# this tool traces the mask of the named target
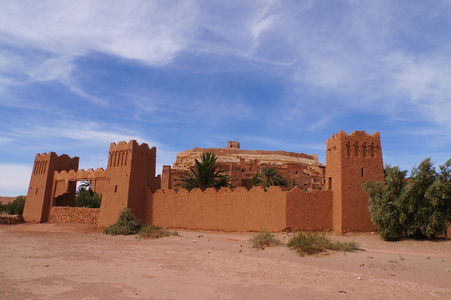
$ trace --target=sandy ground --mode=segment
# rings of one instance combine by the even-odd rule
[[[451,240],[425,241],[406,240],[394,243],[382,242],[377,234],[366,234],[332,237],[345,241],[357,240],[363,250],[355,253],[334,253],[310,257],[301,257],[284,246],[272,247],[261,250],[253,249],[248,241],[252,233],[191,232],[179,230],[180,237],[173,237],[154,240],[138,240],[133,236],[108,236],[98,232],[91,225],[51,224],[40,224],[0,225],[0,299],[326,299],[451,299]],[[286,234],[280,234],[280,238],[286,238]]]

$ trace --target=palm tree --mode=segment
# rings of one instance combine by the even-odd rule
[[[177,185],[190,191],[195,188],[199,188],[203,190],[208,188],[213,187],[218,190],[222,187],[231,187],[230,182],[232,178],[230,176],[223,174],[226,171],[219,168],[219,163],[216,162],[218,158],[215,154],[209,152],[202,154],[200,163],[196,158],[195,163],[195,168],[190,167],[190,174],[186,174],[180,178],[181,183],[177,184]]]
[[[253,185],[256,186],[262,186],[266,188],[267,188],[271,186],[275,186],[288,187],[289,183],[287,179],[282,175],[278,173],[278,171],[274,168],[270,167],[266,167],[260,172],[253,176],[252,181]]]

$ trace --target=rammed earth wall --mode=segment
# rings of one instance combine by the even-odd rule
[[[264,229],[274,232],[283,230],[287,228],[317,230],[332,230],[332,192],[304,192],[297,188],[290,191],[283,191],[278,187],[271,187],[266,191],[262,188],[254,188],[248,191],[244,188],[215,190],[209,189],[202,191],[197,189],[190,192],[183,190],[176,192],[172,190],[166,191],[158,190],[153,196],[151,202],[151,209],[147,209],[146,223],[173,228],[230,231],[260,231]]]

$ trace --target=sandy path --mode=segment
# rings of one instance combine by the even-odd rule
[[[381,241],[377,235],[361,235],[337,237],[342,240],[357,240],[364,250],[354,253],[335,253],[313,257],[300,257],[285,247],[273,247],[258,251],[252,248],[248,241],[252,234],[178,231],[182,237],[173,237],[154,240],[138,240],[132,236],[107,236],[94,231],[90,226],[56,224],[22,224],[18,225],[0,225],[0,299],[119,299],[130,298],[153,299],[333,299],[337,298],[356,299],[451,299],[451,241],[405,241],[390,243]]]

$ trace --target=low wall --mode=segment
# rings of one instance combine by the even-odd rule
[[[333,230],[333,213],[332,206],[333,200],[332,195],[333,195],[332,191],[317,191],[305,192],[297,188],[294,188],[286,194],[287,227],[300,230],[311,230],[316,231]]]
[[[1,212],[0,215],[0,224],[18,224],[24,222],[23,217],[20,215],[9,215],[5,213]]]
[[[172,190],[163,191],[159,190],[153,194],[151,202],[152,209],[147,209],[145,213],[153,215],[145,217],[147,221],[151,219],[153,224],[171,228],[229,231],[260,231],[264,229],[275,232],[286,228],[286,207],[285,192],[278,187],[272,187],[266,191],[262,188],[254,188],[248,191],[246,188],[222,189],[218,191],[211,189],[204,191],[197,189],[190,192],[183,190],[176,192]]]
[[[49,222],[62,223],[67,223],[90,224],[98,224],[99,214],[100,210],[95,208],[75,207],[63,207],[53,206],[49,218]]]

